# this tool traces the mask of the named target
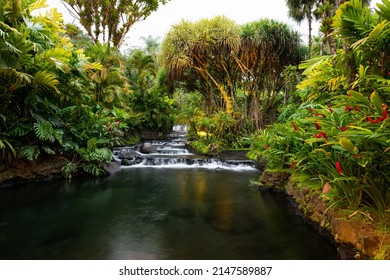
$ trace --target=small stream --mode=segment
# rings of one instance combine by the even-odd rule
[[[183,132],[178,129],[172,135],[173,140],[165,142],[153,141],[150,153],[140,152],[139,146],[121,148],[114,151],[115,158],[123,164],[121,171],[105,178],[75,178],[71,183],[62,180],[37,183],[15,188],[0,190],[0,259],[193,259],[338,259],[336,249],[326,240],[294,214],[294,210],[284,196],[259,192],[248,186],[250,179],[257,178],[261,173],[254,167],[254,163],[243,159],[227,160],[213,159],[195,155],[186,149],[183,142]]]

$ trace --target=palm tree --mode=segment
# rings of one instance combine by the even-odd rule
[[[289,10],[288,12],[288,16],[292,18],[294,20],[299,24],[305,19],[307,19],[308,23],[308,41],[309,53],[309,57],[311,57],[312,53],[312,24],[314,15],[313,15],[315,8],[315,7],[318,2],[318,0],[286,0],[286,3]]]

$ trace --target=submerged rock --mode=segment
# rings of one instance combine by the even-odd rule
[[[190,208],[180,208],[169,211],[169,215],[172,216],[182,218],[193,218],[195,215],[195,210]]]

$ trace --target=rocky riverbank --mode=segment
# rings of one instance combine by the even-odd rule
[[[316,228],[320,233],[330,239],[337,247],[339,254],[342,259],[390,259],[390,237],[387,232],[379,230],[371,220],[372,218],[366,213],[359,211],[347,215],[341,209],[331,209],[323,198],[322,194],[308,187],[303,186],[291,177],[289,173],[281,172],[271,172],[265,171],[262,175],[259,181],[253,184],[261,191],[271,191],[284,193],[290,197],[297,210],[297,214],[302,215],[306,221]]]
[[[67,161],[66,157],[60,156],[47,156],[45,157],[41,157],[37,160],[31,161],[24,159],[17,158],[12,160],[12,162],[7,166],[4,162],[0,162],[0,186],[2,187],[34,181],[45,180],[50,180],[56,177],[61,177],[62,173],[61,169]]]

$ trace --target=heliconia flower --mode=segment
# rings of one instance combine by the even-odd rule
[[[326,115],[319,113],[314,113],[315,118],[316,117],[320,116],[326,118]]]
[[[297,131],[299,130],[297,126],[294,122],[291,122],[292,125],[294,130]]]
[[[354,109],[350,106],[345,106],[345,110],[344,108],[345,111],[350,111]]]
[[[321,128],[321,126],[317,123],[319,122],[314,122],[315,128],[318,130],[322,129]]]
[[[318,134],[314,133],[314,137],[318,139],[323,138],[328,139],[328,137],[326,133],[325,132],[321,132]]]
[[[373,119],[370,117],[366,116],[366,121],[367,121],[373,124],[375,124],[379,121]]]
[[[349,99],[351,96],[351,94],[348,93],[347,96]]]
[[[335,163],[336,167],[337,170],[340,175],[344,175],[343,172],[340,162],[337,162]]]
[[[267,150],[271,149],[270,148],[269,145],[265,145],[264,149],[265,148]]]
[[[289,166],[290,169],[294,169],[295,165],[295,162],[292,162]]]
[[[344,131],[348,130],[349,127],[348,126],[344,127],[341,126],[339,127],[340,131],[344,132]]]
[[[332,109],[330,104],[328,104],[328,108],[330,113],[333,113],[334,112],[333,109]]]
[[[358,107],[360,106],[356,106],[355,109],[356,111],[361,112],[360,108]]]
[[[382,111],[382,117],[384,121],[386,118],[388,118],[388,113],[385,107]]]
[[[386,109],[382,110],[382,116],[380,118],[376,119],[374,119],[370,117],[366,116],[366,121],[367,121],[373,124],[379,123],[383,121],[388,118],[388,113]]]

